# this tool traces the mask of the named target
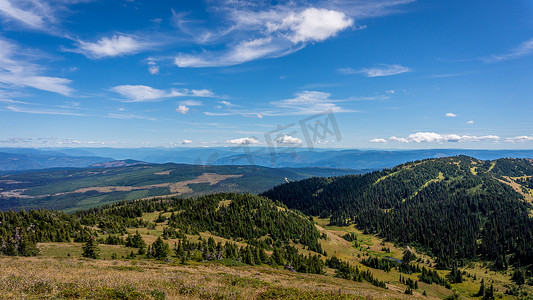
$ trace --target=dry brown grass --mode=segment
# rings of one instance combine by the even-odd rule
[[[319,275],[296,273],[264,267],[230,267],[217,264],[174,265],[150,261],[104,260],[92,260],[72,258],[60,259],[38,257],[22,258],[0,257],[0,294],[2,299],[51,299],[74,298],[99,299],[161,299],[162,294],[167,299],[262,299],[269,295],[268,299],[272,299],[281,292],[282,298],[306,299],[311,295],[319,299],[341,298],[346,299],[403,299],[408,298],[400,292],[378,288],[366,283],[360,283]]]

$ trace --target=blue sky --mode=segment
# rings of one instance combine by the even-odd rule
[[[424,1],[402,0],[358,1],[258,1],[236,0],[219,1],[27,0],[0,0],[0,147],[54,147],[77,146],[134,147],[232,146],[241,144],[259,146],[273,143],[278,146],[304,146],[308,142],[299,121],[320,113],[333,113],[339,137],[332,134],[313,140],[316,147],[405,149],[410,148],[453,148],[532,149],[533,142],[533,1]]]

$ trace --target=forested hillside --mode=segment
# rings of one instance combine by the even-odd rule
[[[295,208],[307,214],[329,218],[332,225],[344,226],[352,223],[365,232],[375,234],[395,243],[415,246],[436,257],[438,266],[445,268],[451,268],[465,259],[482,259],[492,261],[494,269],[506,269],[511,265],[533,268],[533,224],[531,198],[532,192],[530,184],[533,171],[532,161],[524,159],[502,159],[494,161],[482,161],[464,156],[448,158],[432,159],[403,164],[394,168],[362,175],[347,176],[328,179],[312,178],[275,187],[262,195],[282,202],[290,208]]]
[[[411,162],[394,168],[361,175],[308,179],[278,186],[260,196],[250,194],[222,193],[193,197],[154,198],[120,202],[68,213],[42,209],[0,212],[0,260],[9,267],[4,276],[0,273],[0,293],[8,291],[14,299],[24,294],[13,288],[15,280],[26,282],[24,293],[42,296],[42,288],[25,279],[37,274],[43,278],[53,278],[47,293],[56,297],[109,298],[108,293],[140,293],[147,299],[158,299],[152,293],[195,298],[233,298],[235,281],[212,283],[225,265],[224,272],[266,274],[261,280],[245,278],[246,284],[262,284],[252,287],[254,295],[271,295],[273,300],[302,294],[299,298],[350,299],[352,294],[390,298],[417,297],[457,299],[457,295],[487,299],[501,297],[514,299],[531,295],[533,283],[532,248],[531,161],[509,159],[494,161],[479,161],[468,156]],[[107,266],[101,270],[111,279],[118,270],[127,271],[135,283],[124,288],[122,280],[112,279],[118,290],[83,285],[81,279],[74,284],[71,278],[51,276],[40,271],[25,273],[31,263],[38,265],[50,264],[49,259],[66,262],[61,268],[67,272],[83,272],[75,267],[82,265],[92,269]],[[171,280],[162,287],[157,280],[148,285],[152,290],[138,290],[132,286],[144,285],[148,268],[164,278],[167,273],[185,269],[196,279],[201,273],[205,281],[188,283],[184,286]],[[319,289],[303,290],[297,285],[286,292],[279,282],[303,279],[303,274],[318,274],[305,284],[327,288],[327,292]],[[37,257],[25,259],[19,270],[8,259],[13,256]],[[344,280],[324,285],[333,277]],[[86,258],[99,259],[97,263],[87,263]],[[252,291],[240,291],[241,298]],[[128,180],[141,180],[142,174]]]
[[[323,176],[358,174],[362,172],[357,170],[321,168],[278,169],[255,166],[216,166],[175,164],[171,163],[161,164],[150,164],[137,161],[126,160],[101,163],[88,168],[55,170],[44,170],[4,175],[0,175],[0,210],[37,209],[43,208],[70,212],[126,200],[131,200],[159,196],[181,196],[186,197],[204,195],[217,192],[226,192],[259,193],[284,182],[298,180],[318,175]]]

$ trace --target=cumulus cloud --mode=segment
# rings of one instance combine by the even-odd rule
[[[504,141],[511,143],[521,143],[526,142],[533,141],[533,135],[529,136],[519,136],[506,138],[506,140]]]
[[[254,144],[258,144],[260,143],[257,139],[253,138],[240,138],[236,139],[228,140],[227,143],[232,144],[245,145]]]
[[[192,140],[188,140],[186,139],[182,141],[181,144],[190,144],[194,142]]]
[[[475,123],[474,120],[470,120],[465,123],[470,125]]]
[[[446,113],[445,116],[448,117],[454,117],[452,118],[457,117],[457,115],[453,113],[449,112],[450,113]]]
[[[431,132],[418,132],[405,137],[399,137],[393,136],[389,138],[389,141],[393,141],[405,143],[435,143],[458,142],[468,142],[491,141],[497,141],[501,138],[495,135],[477,136],[466,135],[448,134],[442,134]]]
[[[110,57],[133,54],[143,51],[153,46],[153,43],[143,41],[137,37],[132,35],[115,34],[111,37],[103,37],[99,40],[95,42],[88,42],[79,40],[77,49],[71,51],[80,53],[90,58],[94,58],[98,59],[106,57]],[[160,69],[156,66],[152,66],[154,73],[151,74],[156,74]]]
[[[4,39],[0,39],[0,82],[9,86],[20,87],[31,87],[37,89],[56,93],[64,95],[68,95],[72,93],[74,89],[70,88],[71,80],[65,78],[45,76],[41,75],[42,67],[34,63],[22,60],[19,56],[25,51],[16,45]]]
[[[160,68],[156,63],[153,58],[148,58],[147,61],[148,66],[149,64],[148,70],[150,73],[150,74],[154,75],[159,74]]]
[[[267,23],[267,29],[271,32],[281,31],[288,33],[288,38],[291,42],[295,43],[313,41],[322,41],[334,36],[339,32],[353,25],[353,20],[347,16],[343,12],[325,9],[309,8],[299,13],[292,12],[282,20],[280,24],[272,23]]]
[[[183,114],[187,114],[189,112],[190,108],[184,105],[179,105],[177,109],[176,108],[176,112]]]
[[[143,102],[156,101],[160,100],[164,98],[181,97],[217,97],[214,93],[208,90],[200,90],[178,89],[162,90],[153,88],[149,86],[143,85],[122,85],[111,88],[111,90],[121,95],[125,98],[124,102]]]
[[[155,66],[151,66],[147,69],[149,70],[150,74],[154,75],[158,74],[160,69],[159,66],[153,65]]]
[[[520,45],[507,53],[502,54],[498,55],[493,55],[489,57],[482,59],[486,62],[497,62],[515,59],[533,54],[533,37],[529,40],[524,42]]]
[[[388,141],[382,138],[375,138],[370,140],[369,141],[369,142],[374,143],[387,143]]]
[[[301,139],[287,135],[284,135],[284,136],[277,138],[276,141],[279,144],[288,144],[292,145],[301,144],[304,142]]]

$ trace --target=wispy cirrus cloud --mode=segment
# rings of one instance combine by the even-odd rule
[[[330,99],[331,95],[330,93],[315,91],[303,91],[296,94],[296,97],[289,99],[271,102],[275,107],[285,109],[273,114],[284,115],[307,115],[321,113],[326,111],[330,111],[338,113],[345,112],[357,112],[356,110],[346,109],[337,105],[338,102],[343,102],[347,100],[338,100]]]
[[[380,77],[396,75],[412,71],[409,68],[398,64],[394,64],[392,65],[382,65],[370,68],[363,68],[358,70],[350,68],[339,68],[338,71],[344,74],[362,74],[367,77]]]
[[[58,94],[67,95],[71,94],[73,90],[70,86],[71,80],[65,78],[46,76],[42,75],[44,68],[37,64],[24,59],[24,55],[25,51],[15,44],[4,39],[0,39],[0,82],[12,87],[29,87],[45,91],[53,92]]]
[[[191,68],[231,66],[254,60],[279,57],[287,55],[297,51],[312,43],[322,42],[336,36],[341,32],[350,28],[361,29],[365,26],[355,26],[354,17],[360,20],[399,12],[397,7],[415,0],[381,0],[369,2],[359,1],[317,1],[312,4],[306,1],[292,1],[275,5],[271,5],[264,2],[227,0],[229,1],[208,1],[208,8],[222,17],[222,23],[226,23],[225,28],[212,30],[208,26],[202,27],[202,21],[194,19],[184,13],[174,13],[174,23],[182,32],[189,35],[198,45],[216,45],[220,49],[221,44],[225,46],[223,50],[217,50],[209,51],[204,48],[198,53],[181,53],[175,57],[174,62],[178,67]]]
[[[201,101],[195,100],[183,100],[185,101],[181,101],[178,103],[184,105],[189,106],[203,106],[203,103]]]
[[[240,108],[236,109],[235,107],[226,105],[226,110],[219,112],[204,112],[204,114],[211,116],[226,116],[239,115],[247,117],[262,118],[265,116],[279,116],[302,115],[309,115],[321,113],[328,111],[339,113],[344,113],[359,112],[359,111],[342,107],[337,104],[342,102],[355,101],[350,98],[342,100],[331,99],[331,94],[329,93],[317,91],[302,91],[295,94],[293,98],[270,102],[271,107],[266,109],[254,110]],[[219,109],[224,107],[218,106]]]
[[[218,97],[212,91],[205,89],[196,90],[194,89],[177,89],[163,90],[144,85],[120,85],[111,88],[111,91],[115,92],[123,96],[124,99],[119,100],[125,102],[144,102],[159,101],[166,98],[181,97],[205,97],[203,98]]]
[[[47,25],[54,20],[53,14],[51,9],[46,2],[39,1],[23,0],[11,1],[13,0],[0,0],[0,14],[7,20],[16,22],[28,28],[40,30],[47,30]]]
[[[114,119],[134,119],[156,121],[156,119],[154,118],[132,114],[108,113],[102,112],[98,114],[90,113],[86,113],[70,109],[61,109],[44,107],[30,108],[10,105],[5,107],[5,109],[12,112],[29,114],[48,115],[68,116],[87,117],[109,118]]]
[[[135,54],[153,47],[157,44],[134,35],[119,34],[115,34],[110,37],[103,37],[94,42],[78,40],[76,49],[65,49],[65,50],[79,53],[94,59],[99,59],[107,57],[111,57]],[[153,74],[157,74],[160,68],[152,64],[149,70]]]
[[[483,58],[484,61],[487,62],[491,63],[509,60],[520,58],[526,56],[533,54],[533,38],[530,39],[524,42],[517,47],[506,53],[497,55],[492,55],[488,57]]]
[[[70,111],[65,110],[45,109],[32,109],[24,108],[13,106],[6,106],[5,108],[10,111],[14,112],[23,113],[33,114],[54,115],[75,116],[83,116],[87,117],[91,115]]]

